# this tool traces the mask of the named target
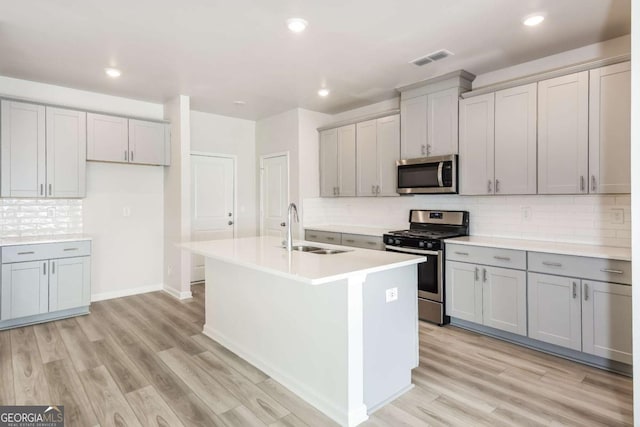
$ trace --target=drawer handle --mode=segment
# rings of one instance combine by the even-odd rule
[[[352,239],[345,239],[346,242],[350,243],[354,243],[356,241]]]
[[[607,273],[620,274],[624,274],[624,271],[620,270],[610,269],[602,269],[599,271]]]
[[[77,246],[76,248],[64,248],[63,251],[74,251],[78,250]]]
[[[327,241],[328,240],[332,241],[336,239],[333,237],[327,237]]]
[[[467,256],[470,254],[466,252],[454,251],[455,254],[460,255]]]
[[[29,251],[27,252],[19,252],[16,254],[21,255],[31,255],[36,253],[33,251]]]
[[[369,245],[373,246],[377,245],[377,243],[372,241],[367,241],[366,243]]]
[[[511,259],[510,257],[500,256],[494,256],[494,259],[504,261],[510,261]]]
[[[318,236],[314,234],[313,234],[308,235],[312,238],[317,238]]]
[[[546,266],[555,267],[562,267],[562,265],[561,263],[553,262],[543,261],[542,264]]]

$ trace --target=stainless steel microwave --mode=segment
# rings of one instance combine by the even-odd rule
[[[397,161],[397,192],[400,194],[431,194],[458,193],[457,155],[448,155],[446,156],[439,156],[400,160]]]

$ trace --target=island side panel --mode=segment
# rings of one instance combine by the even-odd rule
[[[348,402],[348,324],[347,320],[348,288],[346,279],[322,285],[312,285],[214,259],[206,258],[205,311],[206,321],[203,333],[225,346],[281,383],[308,402],[343,425],[348,425],[350,409],[349,404],[358,406],[356,402]]]
[[[411,372],[418,364],[417,356],[418,349],[417,274],[417,267],[412,265],[368,275],[364,285],[364,401],[370,414],[377,409],[412,388]],[[397,288],[397,300],[386,303],[386,290]]]

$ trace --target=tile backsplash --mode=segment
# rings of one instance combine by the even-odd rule
[[[631,218],[630,195],[522,196],[494,196],[421,195],[411,196],[376,198],[308,198],[303,200],[305,227],[324,224],[372,226],[394,229],[408,227],[409,209],[466,210],[470,212],[470,234],[474,235],[591,244],[624,247],[631,247]]]
[[[0,238],[33,236],[57,234],[74,234],[83,232],[83,205],[81,199],[0,199]]]

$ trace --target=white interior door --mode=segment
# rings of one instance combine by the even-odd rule
[[[235,184],[234,180],[235,174],[235,160],[230,157],[224,157],[193,154],[191,158],[192,224],[192,240],[207,240],[233,238],[235,218],[234,204]],[[192,255],[192,269],[191,282],[204,280],[204,258],[198,255]]]
[[[288,154],[261,156],[261,235],[283,236],[284,229],[280,224],[286,221],[286,217],[289,200],[289,177]]]

